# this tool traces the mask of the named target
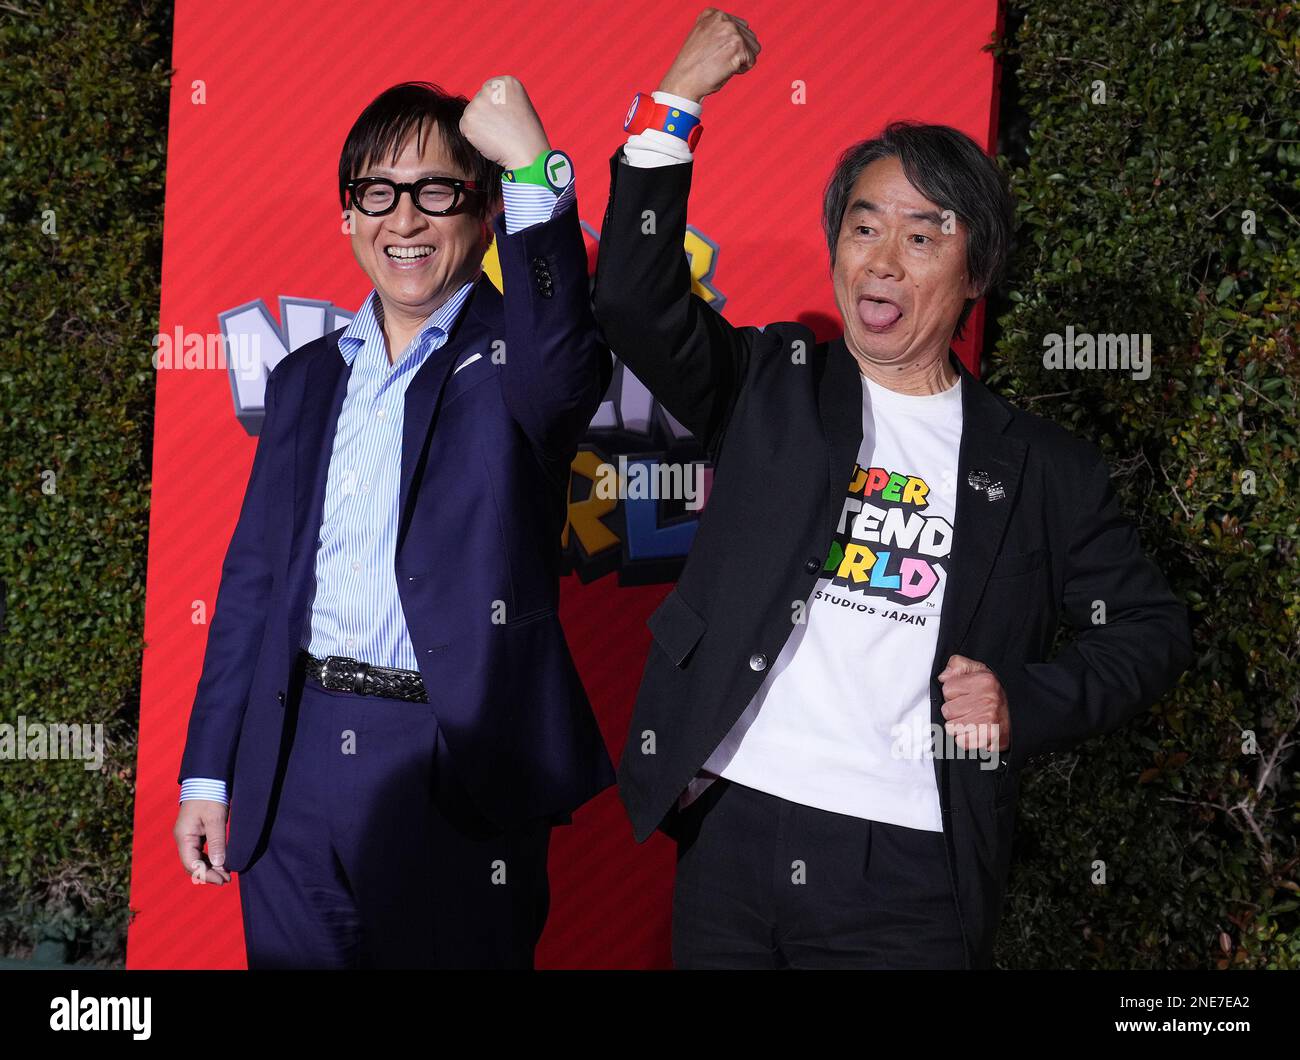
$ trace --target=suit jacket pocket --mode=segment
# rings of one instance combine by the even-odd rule
[[[707,628],[707,622],[681,596],[675,587],[655,611],[645,620],[657,644],[663,649],[675,666],[682,667]]]
[[[486,367],[480,362],[474,362],[450,377],[444,389],[439,406],[444,409],[465,394],[484,383],[497,378],[499,369],[490,365]]]
[[[996,559],[990,573],[990,578],[1008,577],[1025,573],[1035,570],[1044,565],[1048,556],[1048,548],[1040,548],[1025,552],[1000,554]]]

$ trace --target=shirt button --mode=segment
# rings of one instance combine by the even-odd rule
[[[804,565],[805,571],[810,574],[816,573],[821,565],[816,558],[809,558]]]
[[[370,488],[368,483],[363,483],[361,490],[362,494],[368,494]]]
[[[355,646],[355,639],[351,638],[348,638],[345,643],[346,647],[349,649],[353,649]]]
[[[353,572],[361,570],[361,565],[359,561],[353,561],[352,565]]]
[[[765,669],[767,665],[767,659],[764,653],[754,653],[749,660],[749,665],[752,670],[757,671],[761,671]]]
[[[386,409],[380,408],[376,413],[376,417],[381,420],[385,419],[386,415]]]

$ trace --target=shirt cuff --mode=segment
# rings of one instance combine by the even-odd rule
[[[180,801],[199,799],[217,801],[229,806],[227,786],[224,780],[208,778],[187,778],[181,781]]]
[[[656,90],[651,94],[656,103],[660,103],[683,110],[695,117],[699,117],[702,111],[702,103],[664,91]]]
[[[547,221],[571,205],[575,199],[575,180],[571,180],[558,196],[550,188],[541,185],[502,180],[502,192],[506,233],[512,234],[532,225]]]
[[[693,153],[684,139],[657,129],[648,129],[642,133],[629,136],[624,149],[624,158],[627,164],[643,168],[650,168],[692,161]],[[668,92],[656,91],[651,94],[655,102],[678,108],[696,117],[702,113],[701,103]]]

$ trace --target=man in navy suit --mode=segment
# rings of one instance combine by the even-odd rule
[[[240,516],[228,549],[180,771],[182,804],[174,832],[182,862],[194,878],[222,884],[238,871],[249,967],[530,967],[549,906],[547,854],[551,826],[614,782],[613,769],[557,619],[559,536],[565,521],[570,461],[610,379],[611,363],[590,314],[586,261],[569,158],[552,148],[520,82],[498,76],[468,102],[425,82],[400,84],[378,96],[357,119],[341,151],[338,187],[357,260],[375,286],[350,325],[293,351],[268,375],[263,425]],[[504,298],[480,268],[494,230],[501,262]]]

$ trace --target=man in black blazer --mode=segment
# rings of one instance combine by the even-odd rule
[[[614,156],[594,294],[596,315],[613,350],[705,447],[716,467],[712,491],[680,580],[647,622],[654,637],[619,770],[619,787],[639,842],[660,828],[678,841],[672,949],[678,967],[988,967],[1009,867],[1016,798],[1023,767],[1123,723],[1166,691],[1191,661],[1187,616],[1119,510],[1100,450],[989,392],[955,357],[949,343],[1004,267],[1011,236],[1011,201],[998,169],[969,137],[944,126],[897,123],[844,153],[825,190],[824,221],[844,337],[821,343],[800,322],[736,328],[692,293],[683,241],[701,99],[755,63],[759,45],[745,21],[711,9],[703,12],[654,96],[639,96],[624,126],[633,134]],[[1060,619],[1075,631],[1070,643],[1048,660]]]

